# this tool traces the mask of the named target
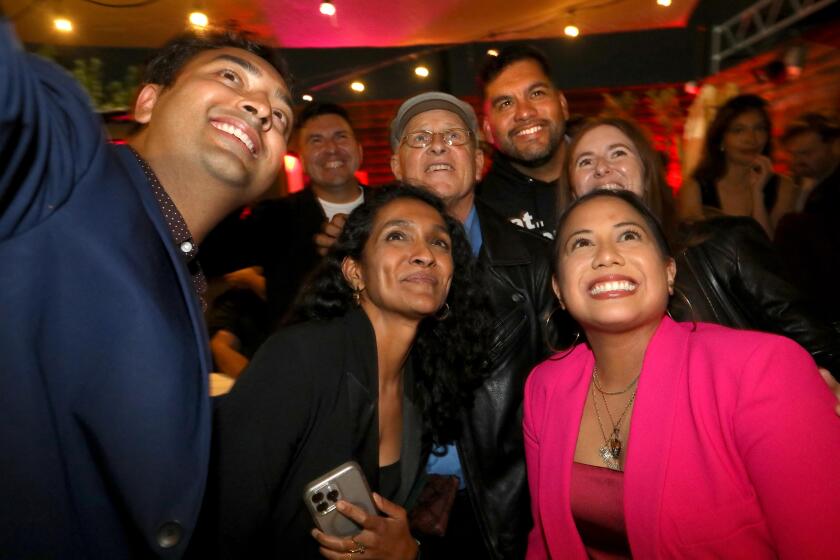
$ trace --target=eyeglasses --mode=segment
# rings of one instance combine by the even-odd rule
[[[444,143],[449,146],[458,146],[465,145],[471,138],[472,132],[466,129],[460,128],[453,128],[438,132],[434,132],[426,130],[413,131],[406,134],[403,138],[403,142],[414,148],[425,148],[433,142],[435,136],[440,135]]]

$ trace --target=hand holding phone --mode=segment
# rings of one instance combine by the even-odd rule
[[[327,558],[337,557],[346,558],[348,553],[359,553],[372,560],[411,560],[417,558],[419,551],[419,542],[414,539],[410,532],[407,513],[404,508],[374,493],[373,497],[375,505],[381,514],[374,515],[346,501],[340,500],[337,507],[343,515],[351,519],[363,528],[362,532],[352,537],[342,537],[332,536],[316,529],[311,533],[321,546],[320,553]]]
[[[363,530],[362,526],[345,516],[336,508],[336,504],[340,499],[350,503],[371,515],[378,515],[372,499],[369,487],[360,466],[355,461],[349,461],[310,482],[306,487],[303,499],[312,516],[317,527],[326,534],[341,537],[350,537],[358,534]]]

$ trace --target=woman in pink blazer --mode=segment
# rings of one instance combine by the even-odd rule
[[[834,400],[808,353],[787,338],[707,324],[676,323],[664,314],[674,283],[675,266],[659,224],[639,198],[626,191],[597,190],[573,202],[558,225],[554,287],[563,307],[578,321],[586,342],[539,365],[527,380],[523,423],[534,526],[529,538],[528,558],[835,558],[840,550],[840,423],[832,411]]]

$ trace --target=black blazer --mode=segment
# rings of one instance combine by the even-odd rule
[[[302,501],[305,484],[351,458],[361,464],[372,490],[378,489],[378,389],[376,341],[373,329],[364,312],[357,308],[341,318],[323,322],[316,321],[288,327],[269,338],[230,393],[218,402],[214,422],[214,449],[208,493],[208,512],[215,526],[208,532],[216,540],[213,553],[225,558],[321,558],[310,532],[314,524]],[[404,504],[421,472],[421,419],[411,397],[411,371],[407,367],[404,385],[401,486],[395,501]]]

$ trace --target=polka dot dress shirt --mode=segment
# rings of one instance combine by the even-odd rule
[[[135,150],[134,153],[150,184],[162,214],[166,222],[178,251],[182,256],[191,274],[193,287],[203,310],[206,311],[207,305],[205,298],[207,287],[207,282],[196,256],[198,251],[198,246],[191,234],[183,217],[149,165]]]

